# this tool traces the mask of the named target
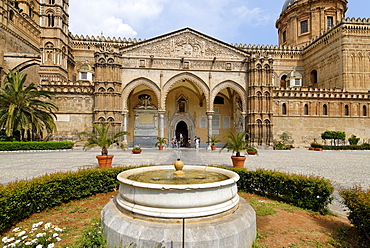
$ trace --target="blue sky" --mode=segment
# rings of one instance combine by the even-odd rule
[[[277,45],[277,31],[275,27],[275,23],[281,11],[284,0],[176,0],[71,0],[70,5],[70,30],[73,34],[94,36],[98,36],[103,32],[104,36],[147,39],[183,28],[189,27],[228,43],[254,44]],[[348,10],[345,17],[353,17],[370,18],[370,0],[348,0]]]

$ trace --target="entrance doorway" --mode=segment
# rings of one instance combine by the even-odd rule
[[[180,147],[186,147],[187,142],[189,137],[188,136],[188,126],[184,121],[180,121],[176,126],[176,132],[175,130],[176,139],[179,143],[180,141]]]

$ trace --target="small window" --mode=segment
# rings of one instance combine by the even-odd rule
[[[301,86],[301,79],[295,79],[295,86]]]
[[[9,13],[9,19],[10,21],[14,21],[14,13],[11,9]]]
[[[332,16],[328,16],[327,19],[327,27],[329,30],[332,26],[333,28],[334,22],[333,17]]]
[[[280,80],[280,87],[285,88],[287,87],[287,81],[286,83],[287,75],[283,75]]]
[[[363,116],[367,116],[367,108],[365,104],[363,107]]]
[[[308,115],[308,106],[306,103],[304,106],[304,115]]]
[[[55,4],[55,0],[50,0],[50,2],[49,0],[50,4]]]
[[[284,44],[286,41],[286,37],[287,39],[286,35],[286,31],[283,31],[282,38]]]
[[[327,115],[327,106],[325,103],[323,106],[323,115]]]
[[[220,96],[216,96],[214,100],[214,104],[224,104],[224,98]]]
[[[347,105],[345,105],[344,110],[344,114],[345,116],[349,116],[349,106]]]
[[[282,105],[282,115],[286,115],[287,114],[287,110],[286,105],[284,102]]]
[[[54,27],[54,15],[52,14],[48,14],[48,26],[50,27]]]
[[[79,79],[86,80],[87,80],[87,72],[81,72],[80,75],[81,78]]]
[[[318,71],[314,70],[310,72],[312,73],[310,75],[311,83],[313,85],[317,84],[318,81],[317,76],[318,78],[317,73],[317,72]]]
[[[309,31],[308,26],[308,20],[307,20],[300,22],[301,32],[301,34],[306,33]]]

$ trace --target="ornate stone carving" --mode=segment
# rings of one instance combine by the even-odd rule
[[[145,42],[129,48],[123,48],[122,52],[124,56],[152,56],[177,58],[181,58],[212,59],[216,57],[218,59],[243,60],[247,54],[232,47],[201,35],[191,30],[184,30],[184,31],[160,38]]]

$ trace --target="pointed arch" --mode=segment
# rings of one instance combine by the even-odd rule
[[[200,78],[192,73],[184,72],[172,77],[164,84],[162,94],[163,92],[163,97],[161,109],[165,109],[166,103],[166,99],[170,91],[174,86],[174,85],[180,81],[181,81],[185,80],[193,83],[200,88],[204,95],[206,99],[207,108],[208,110],[211,103],[210,104],[209,94],[210,90],[207,84]]]
[[[212,112],[213,108],[213,102],[218,93],[222,91],[223,89],[230,88],[236,91],[239,95],[242,101],[242,111],[245,112],[246,112],[246,107],[247,103],[246,98],[246,93],[245,89],[241,87],[238,83],[234,81],[229,80],[219,83],[216,87],[215,86],[211,92],[211,102],[210,109]]]
[[[127,110],[127,101],[130,94],[135,88],[141,85],[147,86],[149,88],[153,91],[156,96],[158,101],[157,106],[160,106],[160,100],[161,90],[152,80],[142,77],[134,80],[127,84],[123,89],[121,93],[122,94],[123,104],[122,110]]]

